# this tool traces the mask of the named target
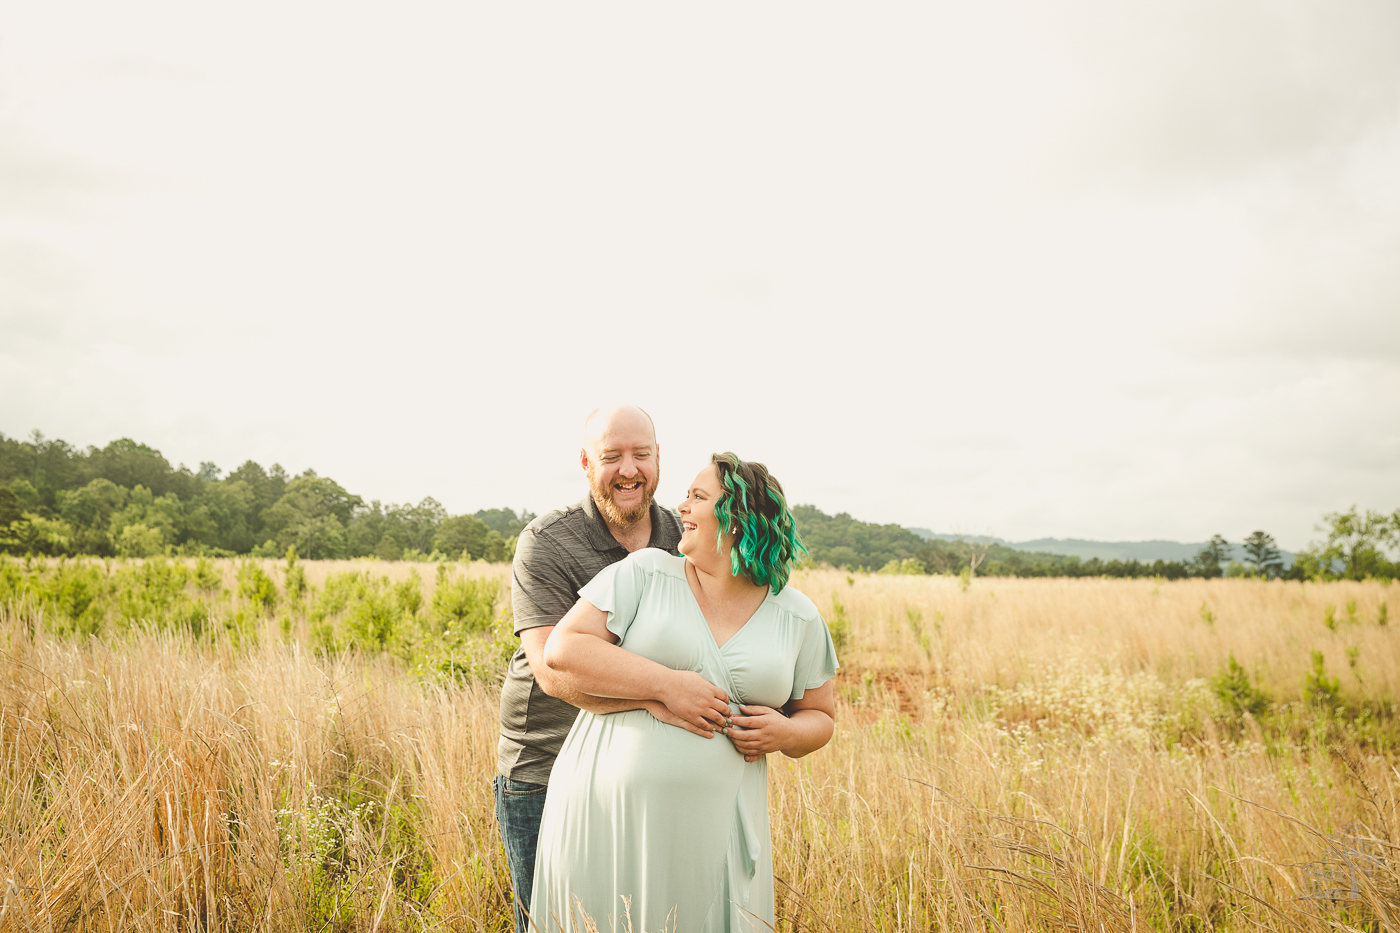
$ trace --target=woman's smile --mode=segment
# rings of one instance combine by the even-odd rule
[[[677,511],[682,521],[683,533],[678,550],[694,559],[696,542],[703,539],[715,540],[719,529],[719,523],[713,508],[723,491],[714,465],[710,465],[699,473]]]

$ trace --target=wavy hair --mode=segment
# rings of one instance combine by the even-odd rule
[[[768,471],[765,464],[741,460],[731,452],[712,455],[711,460],[717,471],[722,492],[714,507],[719,526],[717,545],[722,549],[722,536],[726,529],[733,531],[734,541],[731,554],[732,573],[745,577],[757,585],[769,585],[776,596],[786,585],[799,552],[809,553],[797,536],[794,519],[787,505],[781,485]]]

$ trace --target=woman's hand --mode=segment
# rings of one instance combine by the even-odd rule
[[[791,758],[799,758],[824,746],[834,733],[834,698],[831,682],[827,682],[818,687],[807,689],[801,698],[789,701],[783,711],[763,706],[740,706],[743,714],[731,717],[731,726],[726,732],[737,750],[741,752],[747,762],[752,762],[773,751],[781,751]]]
[[[725,731],[737,750],[744,756],[746,762],[753,762],[771,752],[781,750],[791,743],[793,733],[791,721],[781,711],[765,706],[746,706],[740,706],[743,715],[730,716],[730,725]]]
[[[730,714],[730,708],[727,694],[720,688],[710,683],[701,674],[691,671],[671,671],[658,698],[668,711],[680,720],[688,730],[709,738],[723,727]]]

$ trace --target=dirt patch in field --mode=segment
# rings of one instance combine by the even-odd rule
[[[926,710],[925,696],[932,685],[927,675],[906,673],[885,669],[865,668],[857,663],[840,669],[833,679],[833,686],[838,699],[844,700],[857,721],[864,722],[878,720],[887,708],[892,706],[902,715],[914,722],[922,721]]]

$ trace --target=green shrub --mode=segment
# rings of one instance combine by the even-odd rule
[[[309,588],[304,569],[298,562],[295,546],[289,546],[286,555],[286,565],[284,571],[285,590],[289,601],[299,601]]]
[[[834,645],[838,653],[848,644],[850,633],[850,625],[845,608],[836,593],[832,593],[832,607],[831,618],[826,621]]]
[[[1303,692],[1305,700],[1316,705],[1330,707],[1338,704],[1340,683],[1337,677],[1326,677],[1324,654],[1318,650],[1313,650],[1311,654],[1312,670],[1304,677]]]
[[[450,576],[445,572],[445,565],[441,565],[431,604],[431,616],[439,631],[457,628],[473,632],[490,632],[496,613],[496,606],[501,597],[501,581],[497,578],[470,578],[464,575]]]
[[[205,557],[200,557],[196,562],[193,575],[195,584],[203,592],[216,593],[222,590],[222,573],[216,569],[210,560]]]
[[[342,619],[337,644],[339,648],[357,648],[368,651],[381,650],[387,646],[402,614],[401,606],[386,589],[384,577],[366,577],[353,600],[349,604]]]
[[[115,605],[116,620],[125,625],[140,622],[163,627],[180,614],[175,611],[191,598],[186,591],[191,573],[185,565],[160,558],[154,558],[137,563],[119,562],[109,577]]]
[[[331,575],[312,607],[310,614],[313,642],[321,650],[344,650],[352,648],[368,651],[391,650],[408,661],[421,653],[423,640],[427,637],[421,615],[423,601],[420,578],[413,572],[408,579],[392,585],[387,578],[358,572]]]
[[[902,560],[892,559],[881,568],[877,573],[889,575],[922,575],[927,573],[925,566],[915,558],[906,558]]]
[[[410,571],[409,578],[393,586],[393,596],[403,614],[411,616],[417,615],[422,608],[424,603],[421,580],[416,571]]]
[[[1216,675],[1210,683],[1217,698],[1236,716],[1241,716],[1246,712],[1255,717],[1262,715],[1269,707],[1270,701],[1266,694],[1251,685],[1248,673],[1237,661],[1232,652],[1228,657],[1227,667]]]
[[[275,584],[270,576],[254,561],[245,561],[240,565],[237,576],[239,596],[264,612],[269,612],[275,607],[277,600],[277,592]]]

